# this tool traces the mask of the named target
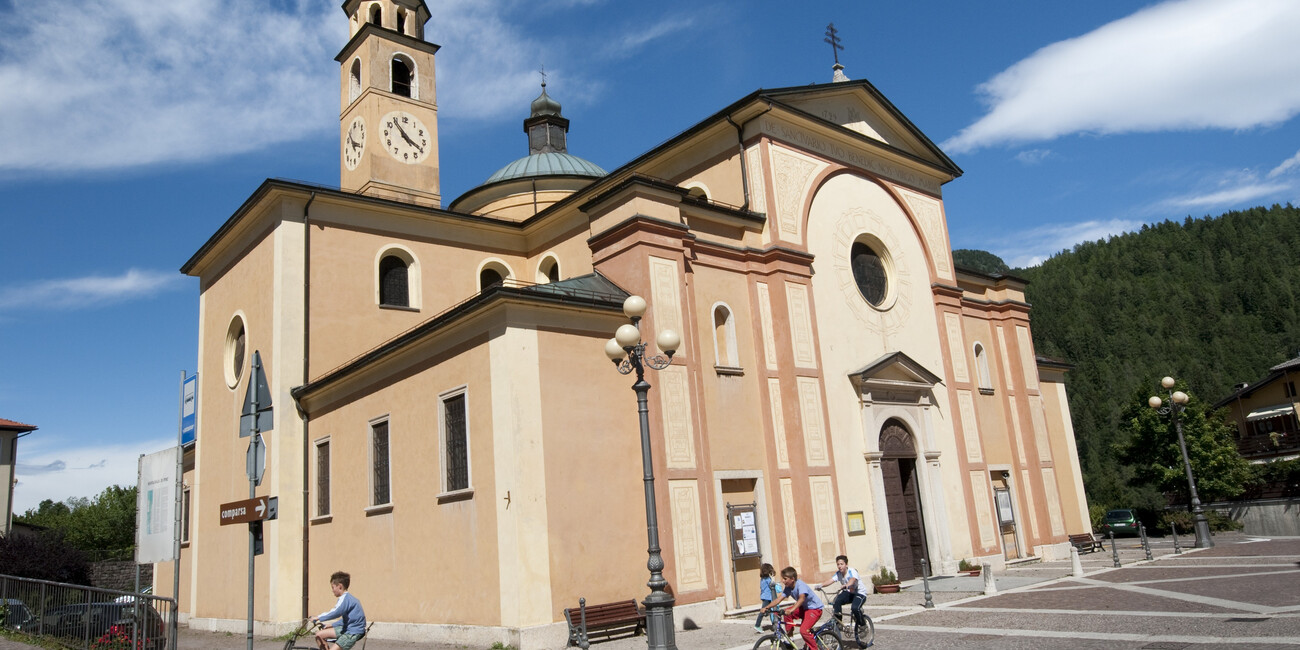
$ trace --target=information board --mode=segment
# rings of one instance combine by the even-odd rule
[[[760,556],[757,534],[755,508],[754,504],[733,505],[728,504],[728,516],[731,544],[732,560]]]

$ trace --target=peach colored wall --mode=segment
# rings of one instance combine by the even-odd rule
[[[201,298],[201,338],[199,342],[199,391],[197,465],[192,491],[192,552],[195,579],[202,588],[196,591],[191,617],[237,619],[246,617],[248,546],[248,527],[241,525],[219,526],[220,504],[249,498],[245,464],[248,439],[238,438],[238,418],[249,382],[253,352],[259,351],[269,377],[273,371],[273,286],[265,280],[274,273],[274,243],[268,232],[257,239],[238,264],[216,278],[206,278]],[[243,313],[248,338],[241,379],[234,388],[228,387],[224,378],[225,342],[228,327],[237,310]],[[266,595],[269,583],[269,555],[258,556],[255,565],[255,592]],[[259,599],[254,615],[265,621],[269,611],[266,599]],[[268,446],[277,444],[274,432],[266,436]],[[269,487],[261,487],[258,495],[270,495]]]
[[[562,609],[576,606],[580,596],[594,603],[646,596],[646,526],[639,430],[635,392],[630,389],[635,377],[620,375],[603,353],[603,346],[620,320],[613,318],[609,332],[596,331],[585,337],[542,331],[539,346],[544,365],[541,386],[545,437],[547,508],[551,557],[551,595],[554,618],[560,621]],[[666,477],[657,471],[656,489],[661,525],[667,517]],[[662,446],[656,446],[653,452],[662,463]],[[660,529],[661,539],[671,534],[667,527]]]
[[[768,428],[764,418],[759,382],[761,376],[751,323],[757,316],[756,310],[749,304],[749,282],[744,275],[695,263],[693,276],[695,328],[699,332],[698,355],[703,414],[713,468],[717,470],[744,469],[760,469],[767,465],[763,432]],[[713,307],[717,302],[725,302],[732,312],[738,359],[737,365],[746,371],[742,376],[723,375],[714,370],[716,349]],[[726,359],[725,351],[720,357]]]
[[[465,597],[464,586],[496,583],[497,565],[491,427],[491,396],[486,349],[480,341],[425,363],[403,381],[387,385],[312,419],[310,433],[313,442],[329,435],[331,450],[331,518],[314,520],[311,529],[310,610],[325,611],[333,602],[327,582],[333,570],[347,570],[353,575],[352,591],[362,600],[369,616],[382,621],[490,625],[500,624],[500,613],[495,598]],[[467,384],[468,428],[472,499],[441,503],[437,499],[445,466],[439,450],[440,394]],[[369,514],[370,421],[389,415],[392,510]]]

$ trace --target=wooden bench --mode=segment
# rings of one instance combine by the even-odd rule
[[[1072,546],[1082,552],[1102,551],[1104,548],[1102,541],[1094,536],[1092,533],[1077,534],[1069,535],[1069,541]]]
[[[585,631],[582,627],[583,617],[580,607],[566,608],[564,612],[569,631],[568,646],[578,646],[584,634],[589,638],[590,632],[595,631],[599,632],[607,638],[616,634],[629,633],[633,636],[639,635],[645,626],[645,615],[639,608],[634,598],[629,600],[595,605],[587,605],[585,609]]]

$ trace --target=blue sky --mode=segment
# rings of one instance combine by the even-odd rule
[[[619,2],[615,0],[427,0],[434,15],[426,34],[441,47],[437,62],[442,189],[447,203],[527,151],[521,124],[545,66],[551,91],[571,120],[570,151],[611,170],[753,90],[830,81],[832,58],[822,32],[834,20],[845,48],[840,56],[851,79],[867,78],[966,171],[944,189],[952,245],[994,251],[1014,266],[1033,264],[1080,241],[1100,239],[1150,222],[1300,200],[1300,47],[1300,2],[1277,0],[1058,3],[1035,0],[980,3],[921,0]],[[313,0],[82,0],[52,12],[47,2],[0,2],[0,343],[0,416],[41,427],[20,442],[16,509],[20,512],[42,500],[94,495],[109,484],[134,484],[136,457],[175,444],[179,372],[196,366],[198,284],[176,270],[267,176],[338,184],[338,69],[333,57],[346,41],[346,20],[336,2]]]

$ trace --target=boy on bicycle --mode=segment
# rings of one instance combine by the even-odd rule
[[[793,605],[783,611],[783,620],[788,634],[793,631],[793,619],[797,616],[801,617],[800,634],[805,642],[807,648],[818,648],[812,629],[821,616],[824,604],[806,583],[798,579],[797,571],[791,565],[781,570],[781,580],[784,588],[771,603],[761,610],[765,612],[775,609],[787,598],[794,600]]]
[[[332,574],[330,581],[331,590],[338,599],[334,608],[312,619],[313,624],[338,619],[330,626],[325,627],[315,633],[315,637],[320,650],[349,650],[365,635],[366,625],[365,615],[359,600],[347,591],[350,585],[350,574],[339,571]]]
[[[837,582],[842,586],[833,603],[834,616],[838,620],[842,620],[842,608],[844,604],[851,603],[851,614],[855,623],[860,623],[863,619],[861,609],[868,594],[867,589],[856,570],[848,566],[847,556],[839,555],[836,559],[837,572],[828,580],[819,587],[825,587]]]

